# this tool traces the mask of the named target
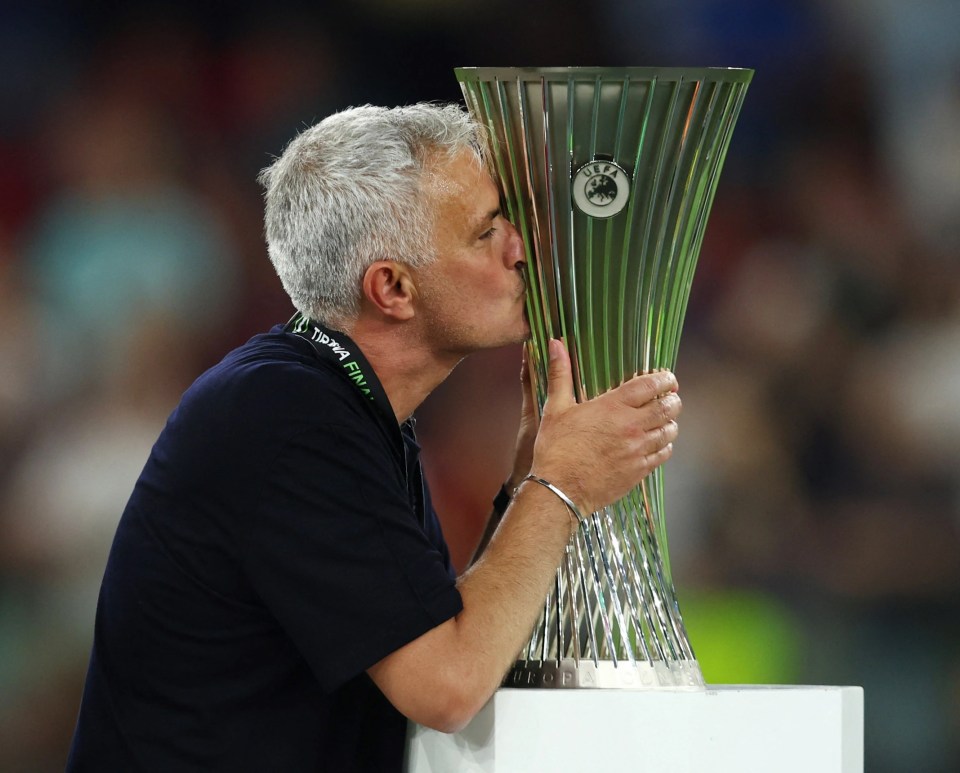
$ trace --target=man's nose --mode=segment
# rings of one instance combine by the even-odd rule
[[[525,268],[526,262],[522,239],[516,227],[508,221],[506,221],[507,240],[504,252],[504,261],[506,266],[510,268],[519,269]]]

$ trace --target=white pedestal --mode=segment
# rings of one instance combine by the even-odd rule
[[[442,773],[475,771],[486,773],[601,773],[608,771],[668,773],[863,773],[863,690],[858,687],[709,686],[706,690],[500,689],[463,732],[448,735],[411,724],[407,750],[408,773]]]

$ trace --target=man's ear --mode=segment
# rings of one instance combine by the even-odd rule
[[[363,276],[362,287],[365,298],[381,313],[398,321],[406,320],[414,317],[414,301],[416,297],[416,288],[410,270],[406,265],[393,261],[377,261],[369,266]]]

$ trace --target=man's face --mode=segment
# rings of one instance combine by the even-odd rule
[[[433,263],[417,271],[418,312],[424,323],[424,336],[441,352],[462,356],[473,351],[523,341],[530,333],[524,314],[524,282],[521,270],[524,265],[522,242],[517,231],[500,210],[499,191],[491,178],[471,152],[463,152],[451,160],[438,159],[426,168],[425,187],[428,204],[434,209],[433,245],[437,258]]]

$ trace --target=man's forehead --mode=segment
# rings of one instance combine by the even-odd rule
[[[489,189],[492,196],[496,187],[485,165],[476,154],[468,150],[464,150],[451,157],[446,155],[436,156],[425,165],[424,176],[425,188],[441,201],[466,195],[479,196]]]
[[[444,154],[436,154],[427,160],[425,167],[425,175],[438,186],[461,185],[478,180],[486,171],[481,161],[476,154],[468,150],[463,150],[452,155]]]

